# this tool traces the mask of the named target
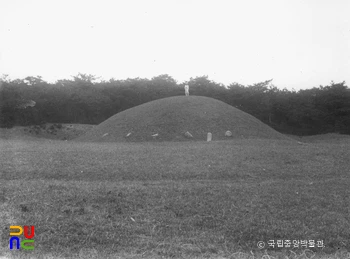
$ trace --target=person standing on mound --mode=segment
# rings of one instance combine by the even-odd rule
[[[184,86],[185,90],[185,95],[188,96],[189,96],[189,86],[187,85]]]

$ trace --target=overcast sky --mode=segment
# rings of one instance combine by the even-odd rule
[[[298,90],[329,84],[331,80],[337,82],[346,81],[350,87],[350,0],[243,0],[217,1],[193,0],[118,0],[110,1],[98,0],[94,1],[82,0],[0,0],[0,74],[9,74],[12,79],[39,75],[49,82],[70,77],[80,72],[100,76],[105,79],[147,78],[167,73],[181,83],[191,77],[208,75],[210,79],[227,85],[236,82],[246,85],[270,79],[278,87]]]

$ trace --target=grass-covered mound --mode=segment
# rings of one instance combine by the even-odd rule
[[[99,141],[118,142],[131,141],[135,142],[144,141],[170,141],[195,140],[206,140],[207,133],[211,132],[214,140],[221,140],[231,138],[251,138],[284,139],[288,138],[279,133],[252,116],[223,102],[212,98],[196,96],[179,96],[161,99],[143,104],[121,112],[111,117],[85,134],[76,139],[80,141]],[[232,131],[232,137],[225,137],[225,131]],[[188,132],[194,137],[189,137],[184,134]]]

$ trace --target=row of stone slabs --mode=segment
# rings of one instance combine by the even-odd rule
[[[184,133],[185,137],[189,138],[193,138],[193,135],[189,132],[188,131]],[[207,141],[211,141],[212,139],[212,133],[208,132],[207,135]],[[232,132],[230,131],[226,131],[225,134],[226,137],[232,137]],[[155,138],[159,136],[159,135],[160,134],[156,133],[152,135],[151,136]],[[126,136],[126,137],[130,137],[132,133],[130,131]],[[105,133],[102,137],[108,136],[108,133]]]

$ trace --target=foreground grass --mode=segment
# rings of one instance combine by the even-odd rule
[[[94,144],[61,142],[1,141],[1,177],[0,202],[6,211],[1,222],[1,247],[8,246],[8,225],[35,225],[35,253],[44,254],[51,253],[66,257],[86,251],[103,253],[105,259],[109,255],[125,253],[119,258],[125,258],[129,255],[153,258],[157,256],[198,258],[235,255],[239,251],[253,255],[264,254],[257,247],[257,241],[282,240],[323,240],[325,248],[309,248],[312,254],[333,253],[350,249],[350,221],[349,140],[338,143],[317,143],[300,145],[292,141],[252,140],[247,139],[224,142],[117,144]],[[302,253],[307,248],[291,249],[266,248],[269,253],[279,252],[290,257]]]

